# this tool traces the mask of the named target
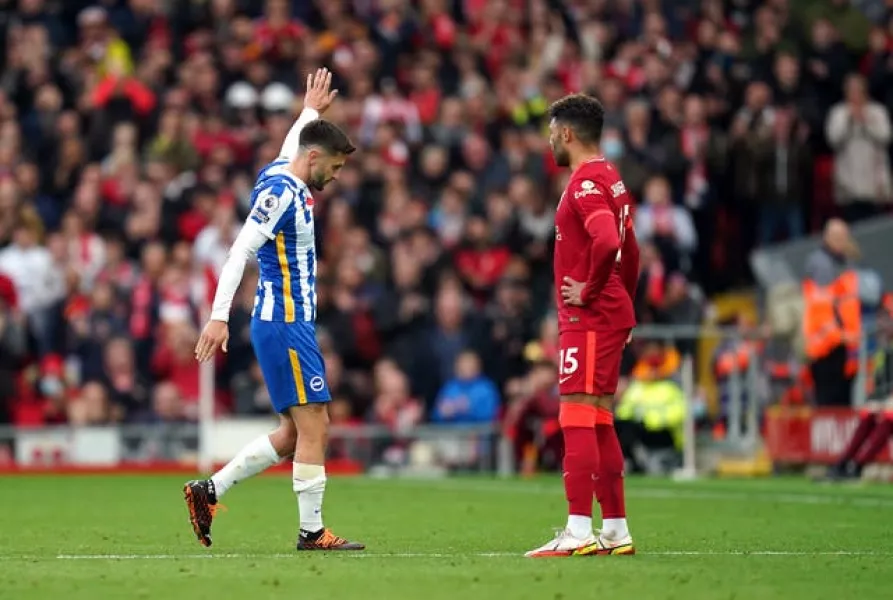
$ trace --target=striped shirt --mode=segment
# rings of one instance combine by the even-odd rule
[[[315,282],[317,269],[313,212],[313,200],[305,183],[296,177],[287,168],[289,160],[280,158],[268,164],[259,174],[251,198],[251,212],[248,219],[255,222],[259,229],[268,239],[257,252],[260,275],[252,316],[262,321],[292,322],[301,321],[314,321],[316,317],[316,305]]]

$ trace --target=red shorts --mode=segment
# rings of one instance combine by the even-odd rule
[[[621,358],[631,329],[616,329],[599,331],[570,331],[562,332],[559,337],[560,354],[559,359],[559,395],[586,394],[598,396],[613,395],[616,391],[619,378]]]

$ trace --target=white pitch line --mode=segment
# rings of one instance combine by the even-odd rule
[[[210,554],[63,554],[55,556],[56,560],[88,561],[97,560],[138,560],[247,559],[296,559],[297,553],[260,554],[252,553],[226,553]],[[708,556],[721,557],[725,556],[746,557],[750,556],[771,557],[807,557],[812,556],[871,557],[892,557],[893,553],[889,552],[855,551],[782,551],[761,550],[757,551],[667,551],[641,552],[642,556],[678,557],[683,556]],[[414,559],[437,558],[521,558],[524,554],[509,552],[487,552],[475,553],[443,552],[426,553],[406,552],[383,553],[355,552],[346,552],[326,555],[365,559],[384,558],[403,558]],[[48,560],[44,557],[26,556],[0,556],[0,560]]]
[[[299,553],[282,553],[266,554],[244,553],[221,553],[219,554],[198,554],[178,555],[158,554],[154,555],[124,554],[119,555],[113,554],[105,555],[101,554],[91,555],[57,555],[54,559],[63,560],[163,560],[186,559],[295,559]],[[352,552],[327,553],[325,556],[340,556],[352,558],[448,558],[471,557],[490,558],[501,557],[524,556],[519,553],[422,553],[405,552],[385,553]]]

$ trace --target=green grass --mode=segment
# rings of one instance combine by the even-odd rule
[[[531,481],[476,479],[421,481],[334,478],[329,482],[325,517],[337,533],[368,543],[365,555],[297,555],[293,550],[297,521],[296,506],[288,477],[262,477],[238,486],[224,499],[230,511],[217,514],[212,551],[199,547],[187,522],[180,477],[74,477],[0,477],[0,599],[202,598],[263,600],[268,598],[451,599],[493,598],[546,600],[595,598],[660,599],[822,599],[891,597],[893,546],[893,489],[886,487],[822,487],[795,480],[717,481],[678,484],[666,481],[630,480],[627,504],[639,554],[634,557],[595,557],[534,560],[522,558],[523,551],[543,543],[564,520],[565,505],[559,481],[550,478]]]

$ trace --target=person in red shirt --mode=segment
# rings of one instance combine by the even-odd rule
[[[557,166],[572,168],[572,174],[556,209],[555,224],[554,276],[559,323],[559,423],[564,439],[563,477],[569,508],[567,527],[548,543],[527,553],[531,557],[601,554],[634,554],[635,550],[626,524],[623,482],[623,456],[613,425],[613,405],[622,354],[636,323],[633,305],[638,275],[639,252],[632,226],[630,197],[616,168],[602,156],[599,147],[605,112],[598,100],[580,93],[561,98],[550,107],[550,143]],[[598,537],[592,531],[592,501],[594,493],[602,508],[603,526]]]

